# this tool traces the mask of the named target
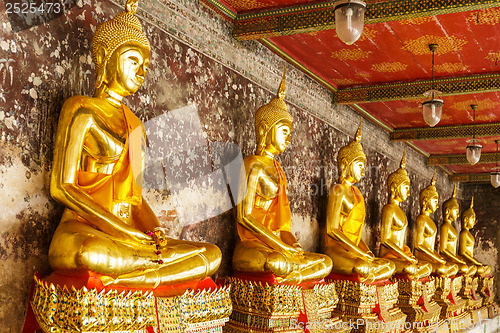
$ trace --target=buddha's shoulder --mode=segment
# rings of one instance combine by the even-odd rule
[[[249,155],[244,158],[244,162],[245,166],[247,169],[251,168],[255,168],[268,166],[273,164],[271,163],[267,157],[259,155]]]
[[[63,105],[62,112],[70,114],[73,114],[79,111],[90,110],[100,110],[107,107],[106,102],[99,98],[92,97],[80,95],[76,95],[67,99]]]

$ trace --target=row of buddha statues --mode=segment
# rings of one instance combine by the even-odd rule
[[[144,154],[140,152],[146,139],[143,124],[121,100],[125,97],[136,93],[145,79],[150,60],[150,44],[135,13],[138,1],[128,0],[125,11],[98,26],[93,39],[92,52],[97,77],[94,97],[73,96],[64,103],[60,115],[55,146],[50,191],[54,199],[66,207],[50,244],[49,263],[54,272],[67,276],[76,276],[90,272],[100,279],[104,287],[141,288],[151,289],[202,280],[216,272],[221,262],[221,252],[216,245],[168,238],[163,231],[156,215],[143,197],[140,185],[134,176],[141,173],[136,170],[144,167]],[[285,102],[285,76],[283,76],[277,96],[256,111],[255,118],[256,154],[244,158],[244,176],[246,188],[237,205],[237,226],[238,238],[232,258],[233,271],[248,274],[271,274],[278,284],[297,284],[324,279],[331,273],[356,276],[362,281],[371,282],[388,279],[400,273],[416,280],[434,274],[439,276],[472,275],[489,276],[491,269],[474,258],[474,238],[470,232],[476,221],[472,205],[462,214],[463,228],[459,235],[452,223],[458,218],[459,208],[455,194],[443,204],[444,223],[441,227],[439,252],[435,248],[437,228],[430,215],[439,207],[435,179],[420,194],[421,213],[416,220],[414,255],[405,243],[408,220],[400,205],[410,194],[410,180],[406,171],[404,154],[400,167],[388,177],[389,202],[382,210],[380,259],[376,257],[361,237],[365,221],[365,204],[361,191],[354,185],[363,177],[367,160],[361,144],[361,124],[353,141],[338,151],[339,182],[331,188],[328,201],[324,247],[323,253],[305,252],[291,231],[291,211],[286,192],[287,183],[285,174],[275,156],[285,151],[291,140],[293,121]],[[460,238],[460,248],[457,254],[457,242]]]

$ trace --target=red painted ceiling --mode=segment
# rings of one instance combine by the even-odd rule
[[[354,87],[388,83],[411,82],[430,79],[432,55],[427,45],[435,42],[439,47],[435,55],[435,78],[442,78],[468,76],[477,74],[500,73],[500,7],[381,23],[367,24],[360,39],[350,47],[338,39],[334,30],[330,30],[268,38],[272,43],[306,68],[336,88]],[[444,126],[472,124],[472,111],[469,104],[477,104],[476,123],[500,123],[500,92],[490,92],[462,95],[444,96],[443,117],[438,126]],[[419,99],[364,103],[357,104],[391,129],[427,127],[423,120],[421,106],[423,98]],[[220,2],[238,14],[310,3],[315,1],[299,0],[224,0]],[[413,142],[418,148],[431,155],[446,154],[464,154],[467,139],[450,139],[446,140],[417,141]],[[470,166],[445,166],[449,170],[456,173],[490,171],[491,165]],[[495,152],[494,138],[486,138],[483,151]],[[385,0],[367,0],[367,2],[382,2]]]

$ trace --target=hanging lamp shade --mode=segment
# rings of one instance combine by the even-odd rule
[[[480,160],[481,154],[482,145],[478,144],[482,141],[481,140],[476,138],[475,135],[475,115],[477,107],[477,105],[473,104],[474,105],[470,105],[470,106],[473,111],[473,134],[472,139],[471,139],[467,141],[468,144],[466,148],[466,156],[468,161],[471,165],[475,165]]]
[[[500,185],[500,172],[498,168],[495,168],[490,174],[490,179],[491,183],[494,188],[498,188]]]
[[[466,155],[468,162],[472,165],[474,165],[480,160],[481,154],[482,145],[478,143],[482,140],[474,138],[469,140],[468,139],[468,144],[466,148]]]
[[[438,48],[438,44],[429,44],[429,49],[432,53],[432,70],[431,85],[431,89],[425,92],[424,95],[427,99],[422,103],[423,111],[423,116],[425,123],[431,127],[433,127],[438,124],[441,119],[442,113],[442,106],[444,105],[444,101],[440,98],[441,92],[434,89],[435,85],[434,80],[434,59],[435,53]]]
[[[425,123],[431,127],[433,127],[438,124],[441,119],[442,113],[442,106],[444,105],[444,101],[441,99],[435,97],[442,93],[436,90],[429,90],[423,94],[429,96],[429,99],[422,103],[423,111],[423,116]]]
[[[495,168],[491,171],[490,175],[490,179],[491,183],[494,188],[498,188],[500,185],[500,169],[498,166],[498,145],[500,141],[500,140],[495,140],[496,146],[496,164]]]
[[[339,38],[341,40],[347,45],[351,45],[358,40],[362,33],[364,25],[364,14],[366,10],[366,3],[358,0],[342,0],[337,2],[336,2],[334,6],[336,31]]]

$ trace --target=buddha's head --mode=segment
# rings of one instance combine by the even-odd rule
[[[142,26],[139,20],[135,15],[137,8],[137,0],[128,0],[125,11],[120,13],[110,20],[103,22],[97,28],[93,40],[92,52],[97,75],[96,82],[96,91],[102,90],[104,87],[122,96],[127,96],[136,92],[143,83],[150,59],[150,45],[148,40],[142,30]]]
[[[454,221],[458,218],[459,214],[459,205],[457,200],[456,199],[456,184],[455,182],[453,193],[451,198],[444,202],[442,207],[443,211],[443,216],[445,221],[453,222]]]
[[[405,169],[406,164],[405,159],[405,151],[404,151],[402,159],[400,163],[400,167],[396,171],[389,175],[388,180],[388,189],[390,198],[402,203],[404,201],[410,196],[410,180],[407,173]]]
[[[476,222],[476,215],[473,209],[473,200],[474,198],[472,197],[470,205],[470,207],[462,213],[462,217],[463,227],[467,229],[469,229],[473,228]]]
[[[436,180],[436,173],[435,171],[430,185],[422,190],[420,193],[420,203],[422,211],[431,214],[437,210],[438,206],[439,199],[439,195],[435,186]]]
[[[339,175],[339,181],[342,182],[345,180],[352,184],[357,182],[365,175],[366,157],[363,151],[362,146],[360,142],[361,138],[361,121],[353,141],[348,144],[348,145],[341,148],[338,153],[337,159]]]
[[[293,120],[284,101],[285,95],[285,71],[276,97],[272,99],[269,103],[259,108],[256,113],[255,118],[255,127],[257,143],[257,155],[262,155],[265,150],[275,154],[282,153],[290,143],[290,139],[292,130],[292,126]]]

